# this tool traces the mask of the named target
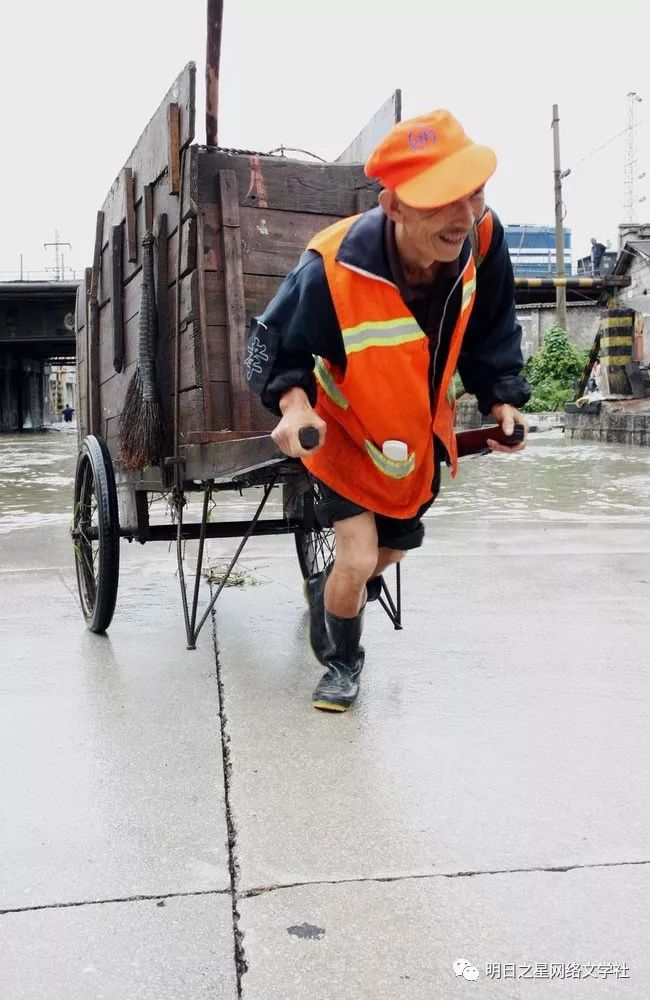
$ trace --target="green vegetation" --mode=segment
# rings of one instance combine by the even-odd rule
[[[456,370],[453,377],[450,396],[451,394],[455,400],[459,399],[466,391],[459,374]]]
[[[565,403],[572,399],[579,379],[588,357],[589,351],[576,349],[569,341],[565,332],[560,326],[553,326],[545,334],[543,344],[539,351],[526,362],[523,374],[530,383],[533,391],[530,401],[522,408],[525,412],[537,412],[562,410]]]

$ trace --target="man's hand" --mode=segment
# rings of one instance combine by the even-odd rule
[[[505,435],[509,435],[513,432],[515,424],[521,424],[524,428],[524,439],[520,444],[511,447],[502,444],[492,439],[488,439],[487,443],[491,450],[506,453],[512,453],[521,451],[525,448],[529,429],[529,425],[523,416],[519,411],[509,404],[495,404],[491,410],[491,414],[500,425]]]
[[[283,417],[272,432],[271,437],[281,451],[290,457],[297,458],[313,454],[321,447],[325,439],[327,425],[312,408],[306,394],[302,389],[295,387],[285,392],[278,403]],[[302,447],[299,440],[299,431],[305,427],[315,427],[319,434],[319,444],[314,448],[307,450]]]

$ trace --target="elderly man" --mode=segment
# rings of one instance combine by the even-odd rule
[[[365,602],[377,596],[383,570],[423,543],[422,517],[439,491],[441,461],[447,461],[455,476],[457,459],[451,381],[457,368],[467,390],[477,395],[481,411],[498,421],[507,435],[523,419],[515,407],[528,400],[530,389],[522,377],[521,330],[515,318],[512,271],[501,222],[485,205],[484,185],[496,168],[495,152],[471,141],[458,121],[447,111],[440,110],[396,125],[370,156],[364,171],[382,185],[378,206],[356,217],[343,220],[316,235],[263,314],[252,322],[251,336],[263,361],[249,383],[269,409],[282,416],[272,436],[284,454],[300,458],[319,485],[323,501],[315,513],[322,525],[335,528],[336,556],[332,567],[307,581],[312,649],[326,670],[314,693],[313,705],[320,710],[345,711],[356,700],[365,655],[360,643]],[[317,428],[320,443],[310,452],[302,447],[298,435],[303,427]],[[509,448],[492,441],[493,450],[517,451],[526,445]]]

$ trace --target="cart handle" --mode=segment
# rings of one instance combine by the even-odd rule
[[[300,429],[298,434],[301,447],[306,450],[311,450],[318,446],[320,439],[319,433],[316,427],[311,426],[307,426]]]
[[[512,435],[506,436],[500,426],[493,426],[457,434],[458,454],[459,458],[466,455],[479,453],[489,450],[487,443],[488,438],[494,439],[501,443],[513,447],[521,443],[524,439],[524,426],[520,424],[515,424]],[[299,430],[299,440],[302,447],[306,450],[311,450],[319,445],[320,437],[317,428],[309,425]]]

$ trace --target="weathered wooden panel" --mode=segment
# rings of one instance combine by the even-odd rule
[[[356,137],[337,159],[337,163],[358,164],[364,164],[373,150],[401,119],[401,90],[397,89],[374,114],[366,125]]]
[[[198,227],[197,250],[197,259],[205,271],[223,271],[223,245],[221,237],[221,212],[220,205],[216,203],[208,203],[199,207],[198,216]]]
[[[86,310],[87,290],[84,276],[81,280],[77,289],[75,309],[75,326],[77,331],[81,331],[85,327],[86,319]]]
[[[232,430],[232,403],[231,386],[229,381],[218,381],[214,380],[210,382],[211,407],[214,427],[204,429],[227,430]]]
[[[80,359],[77,354],[77,379],[75,389],[75,406],[78,428],[78,435],[80,439],[86,436],[88,432],[87,415],[87,368],[85,358]],[[86,339],[83,335],[79,338],[79,342]]]
[[[242,207],[240,211],[240,222],[244,270],[250,274],[284,276],[295,267],[301,255],[314,235],[337,221],[338,217],[333,216]],[[219,235],[221,228],[221,214],[217,204],[203,206],[201,213],[204,237],[201,247],[204,270],[223,271],[223,253]]]
[[[133,361],[119,373],[114,373],[101,387],[100,399],[102,423],[113,417],[118,417],[122,411],[127,390],[137,366],[137,362]]]
[[[227,335],[227,327],[223,326],[206,326],[205,339],[207,343],[210,377],[216,381],[224,381],[228,379],[230,368],[229,353]]]
[[[103,426],[103,435],[112,459],[116,466],[118,463],[118,444],[119,422],[119,417],[113,417],[104,421]]]
[[[88,385],[87,390],[89,399],[88,412],[88,422],[90,433],[99,433],[100,408],[99,395],[100,380],[99,359],[99,306],[98,302],[100,269],[102,245],[102,237],[104,225],[104,214],[101,210],[97,213],[93,261],[89,285],[88,308],[88,354],[87,358],[88,368]]]
[[[223,242],[225,310],[230,362],[230,379],[233,409],[231,426],[234,430],[251,431],[250,396],[243,371],[245,351],[245,339],[240,335],[246,324],[246,317],[242,251],[239,221],[239,207],[236,177],[232,171],[222,171],[219,175],[219,182],[222,223],[221,233]],[[202,302],[205,308],[205,286],[203,285]]]
[[[180,106],[176,103],[172,103],[167,106],[167,168],[168,186],[170,194],[178,194],[180,182],[180,166],[181,132],[180,122],[181,118]]]
[[[109,305],[103,307],[99,315],[99,329],[100,333],[99,350],[99,361],[100,383],[102,386],[115,375],[113,360],[112,311]],[[138,352],[139,322],[139,314],[135,314],[125,325],[125,347],[123,359],[124,369],[137,360]]]
[[[192,323],[200,324],[200,312],[198,275],[195,271],[181,279],[180,288],[180,326]],[[172,331],[175,327],[176,303],[176,286],[174,282],[169,286],[168,293],[170,322]]]
[[[125,187],[125,175],[123,170],[117,179],[105,204],[110,206],[110,220],[107,214],[103,234],[102,262],[100,274],[99,300],[102,304],[109,299],[111,293],[110,280],[110,259],[109,238],[112,225],[123,224],[123,266],[124,280],[127,281],[140,271],[141,263],[141,241],[146,231],[147,197],[144,190],[146,185],[151,203],[150,209],[157,215],[168,214],[168,232],[174,236],[178,224],[179,208],[179,197],[169,193],[166,172],[158,180],[139,184],[137,172],[133,178],[134,219],[131,238],[135,243],[135,255],[130,242],[126,223],[127,215],[127,203]],[[196,155],[197,147],[187,148],[184,162],[185,192],[183,202],[183,220],[193,217],[194,210],[191,197],[191,177],[193,168],[192,161]],[[175,257],[174,268],[169,274],[175,274]],[[161,142],[167,141],[161,136]]]
[[[111,300],[110,307],[112,318],[113,340],[113,365],[116,372],[122,371],[124,360],[124,339],[125,335],[123,297],[123,259],[121,226],[115,226],[110,229],[111,283]]]
[[[124,206],[125,220],[126,254],[125,259],[130,263],[136,263],[138,259],[138,236],[136,226],[135,197],[135,192],[133,170],[128,166],[123,169],[123,174],[122,181],[124,189]]]
[[[248,208],[241,208],[241,219],[242,246],[245,264],[245,271],[249,274],[284,276],[296,266],[301,255],[312,238],[319,232],[338,220],[338,217],[327,215],[316,215],[312,213],[282,212],[271,209],[264,210]]]
[[[179,387],[181,391],[202,386],[202,373],[199,357],[197,362],[197,346],[195,341],[197,334],[193,324],[187,324],[181,329],[179,349]]]
[[[244,274],[243,280],[244,286],[246,320],[241,332],[242,338],[247,335],[250,318],[261,313],[272,298],[280,284],[282,279],[278,276],[269,276]],[[222,275],[216,272],[207,272],[206,277],[206,312],[208,326],[223,326],[226,322],[225,299]]]
[[[214,416],[216,427],[207,429],[204,422],[204,411],[203,390],[199,388],[191,389],[180,393],[180,443],[187,443],[189,434],[203,433],[207,430],[230,430],[231,400],[229,382],[211,382],[210,387]]]
[[[251,409],[252,429],[261,433],[270,433],[276,425],[280,418],[273,414],[262,405],[260,398],[257,394],[251,392]]]
[[[362,167],[356,165],[334,164],[316,164],[277,157],[231,153],[221,150],[200,149],[198,153],[196,195],[201,204],[218,202],[217,173],[221,170],[231,170],[235,173],[242,206],[298,212],[309,212],[340,217],[352,215],[374,206],[377,201],[378,186],[364,175]]]
[[[145,185],[143,191],[144,210],[145,232],[153,231],[154,225],[154,210],[153,205],[155,184],[151,183]]]
[[[282,460],[282,456],[273,442],[268,436],[243,439],[233,439],[210,444],[198,445],[182,449],[182,454],[185,460],[185,470],[188,478],[213,478],[226,483],[236,474],[244,470],[250,470],[266,465],[270,462]]]
[[[151,222],[155,237],[155,260],[154,264],[157,329],[156,362],[156,373],[164,424],[164,431],[161,448],[162,454],[170,454],[173,449],[173,421],[171,405],[172,382],[171,343],[172,318],[169,310],[168,235],[168,217],[163,213]]]
[[[86,295],[85,303],[86,305],[86,321],[85,328],[82,334],[85,338],[86,376],[84,391],[86,402],[86,406],[84,414],[86,433],[92,432],[90,411],[91,401],[91,383],[92,377],[90,344],[91,338],[91,315],[90,302],[93,268],[86,268],[84,280]]]
[[[196,72],[194,63],[189,63],[174,82],[146,127],[124,165],[133,171],[134,181],[134,199],[136,203],[142,199],[145,185],[157,182],[168,171],[167,117],[169,104],[177,103],[180,108],[180,149],[190,144],[194,137],[195,121],[195,80]],[[121,170],[109,192],[103,206],[108,227],[118,224],[124,219],[124,178]],[[157,215],[166,210],[157,201],[160,193],[156,190],[154,194],[154,210]]]
[[[141,269],[123,286],[123,302],[124,322],[126,323],[139,313],[141,297],[141,290],[142,282]]]
[[[179,408],[179,438],[181,443],[186,440],[186,435],[191,432],[200,432],[205,430],[204,415],[203,392],[202,388],[195,388],[180,393]]]
[[[180,272],[181,278],[197,268],[197,218],[193,216],[185,221],[182,228],[182,238]],[[172,284],[176,281],[177,265],[177,228],[168,238],[168,283]]]

